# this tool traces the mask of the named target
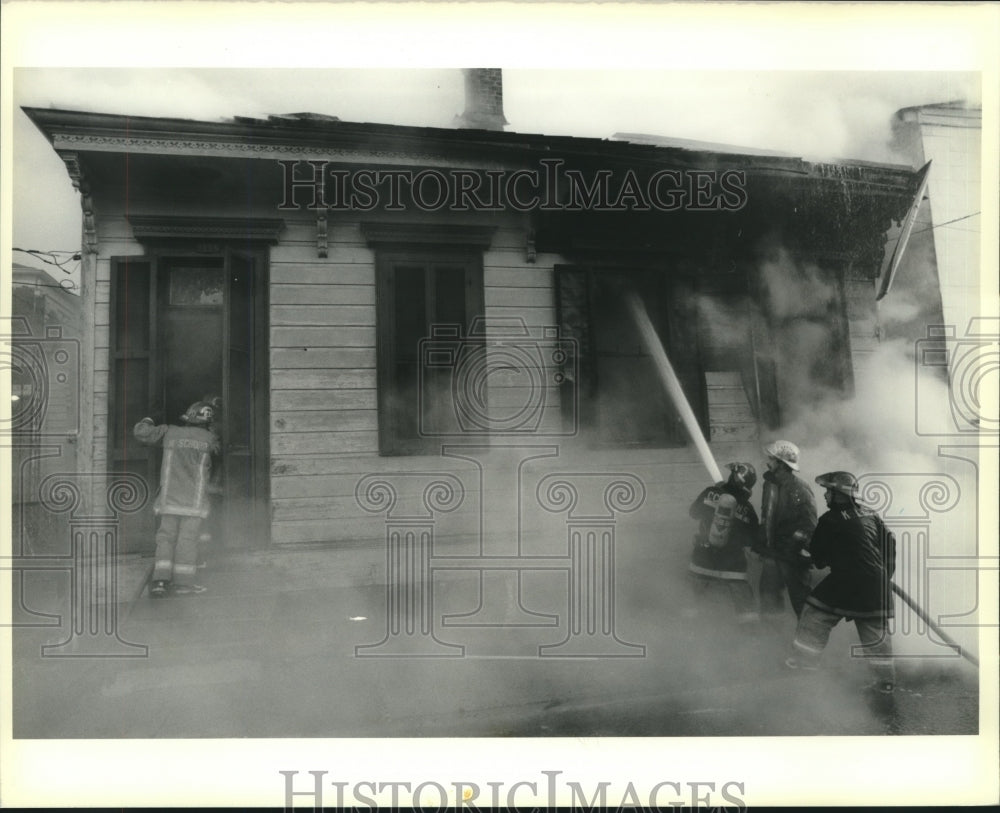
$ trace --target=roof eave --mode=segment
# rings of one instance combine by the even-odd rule
[[[422,162],[460,166],[509,166],[550,155],[584,159],[604,159],[650,166],[695,166],[700,162],[710,162],[763,174],[808,176],[870,186],[905,189],[910,186],[914,172],[909,166],[859,161],[820,162],[760,151],[744,153],[700,148],[696,141],[683,146],[640,143],[620,140],[480,130],[438,128],[305,119],[246,119],[212,122],[189,119],[132,116],[56,109],[24,107],[24,111],[57,151],[116,152],[242,157],[379,161],[385,164],[410,164]]]

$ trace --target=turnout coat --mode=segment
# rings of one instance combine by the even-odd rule
[[[817,523],[815,501],[810,487],[793,473],[780,482],[769,470],[763,476],[762,517],[754,550],[767,557],[799,564],[805,564],[800,552],[807,546]]]
[[[134,436],[145,445],[163,444],[163,453],[159,488],[154,505],[154,513],[205,518],[209,513],[209,483],[212,465],[212,456],[220,452],[220,444],[217,436],[205,427],[189,426],[155,425],[151,418],[145,418],[134,427]]]
[[[816,567],[830,567],[830,574],[818,584],[807,599],[807,603],[821,610],[850,618],[889,618],[894,614],[890,581],[895,569],[896,543],[894,536],[877,514],[860,505],[836,506],[820,518],[809,547]]]
[[[692,573],[717,578],[743,580],[747,566],[744,549],[753,543],[759,524],[756,512],[742,489],[722,482],[703,490],[689,508],[690,515],[699,521],[699,528],[695,537],[689,569]],[[710,542],[710,535],[717,538],[718,534],[711,534],[712,524],[716,516],[716,508],[722,495],[731,495],[736,503],[731,520],[725,528],[720,539]]]

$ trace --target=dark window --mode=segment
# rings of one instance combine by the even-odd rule
[[[424,249],[379,251],[377,255],[379,448],[381,454],[409,454],[436,453],[447,439],[460,433],[452,397],[455,362],[479,340],[469,335],[469,328],[476,316],[483,314],[483,278],[481,253],[476,251]]]
[[[625,293],[632,290],[642,302],[698,420],[705,423],[695,315],[689,313],[687,298],[678,285],[659,271],[574,267],[557,267],[558,305],[561,332],[575,340],[580,356],[579,410],[584,438],[594,445],[661,447],[683,445],[688,440],[677,410],[666,395],[653,357],[643,341],[625,301]]]
[[[221,263],[214,266],[203,266],[198,260],[186,265],[177,264],[170,271],[170,304],[174,306],[221,306],[223,302],[224,289]]]

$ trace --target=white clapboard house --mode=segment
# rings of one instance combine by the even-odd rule
[[[543,492],[545,472],[632,476],[645,497],[629,521],[652,530],[710,480],[624,303],[627,291],[638,293],[719,463],[743,456],[760,464],[760,443],[813,399],[852,393],[854,365],[876,342],[875,292],[890,229],[906,214],[916,190],[916,173],[908,167],[856,162],[817,163],[789,156],[651,137],[577,138],[505,131],[499,70],[468,70],[466,110],[454,129],[347,122],[316,113],[199,121],[26,107],[25,111],[58,152],[81,195],[83,214],[81,431],[76,456],[83,472],[137,472],[156,488],[156,454],[134,442],[130,428],[145,415],[175,423],[188,403],[212,392],[223,395],[224,545],[241,550],[317,543],[379,546],[394,515],[434,517],[438,538],[502,544],[504,538],[528,539],[557,495]],[[132,520],[122,530],[126,550],[149,550],[149,524]],[[426,490],[436,475],[458,490],[451,503]]]

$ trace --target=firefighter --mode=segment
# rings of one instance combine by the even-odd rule
[[[764,475],[761,520],[754,552],[763,558],[759,586],[761,612],[772,614],[780,612],[784,606],[783,591],[787,590],[791,604],[796,616],[800,616],[811,587],[808,544],[817,522],[815,500],[810,486],[794,474],[799,471],[799,448],[788,440],[776,440],[764,448],[767,459],[767,471]]]
[[[134,428],[134,436],[145,445],[163,445],[160,485],[154,504],[154,511],[160,518],[156,539],[155,563],[149,592],[152,598],[161,598],[171,592],[180,596],[204,592],[205,588],[195,583],[200,525],[209,512],[209,487],[213,455],[219,454],[220,446],[217,435],[211,429],[215,411],[210,404],[199,401],[191,405],[181,418],[184,426],[156,425],[151,417],[143,418]]]
[[[727,480],[704,489],[691,505],[689,514],[700,523],[695,537],[689,568],[699,592],[713,583],[727,585],[740,623],[750,623],[760,620],[754,602],[753,592],[747,579],[747,561],[745,550],[753,543],[759,524],[758,515],[749,500],[756,480],[756,470],[748,463],[733,462],[726,465],[730,472]]]
[[[813,562],[818,567],[830,567],[830,572],[810,594],[798,623],[793,643],[794,654],[785,661],[790,668],[816,668],[833,628],[843,617],[853,621],[875,679],[870,688],[889,695],[894,691],[894,666],[891,640],[887,627],[888,619],[893,616],[891,580],[895,567],[896,547],[895,538],[875,512],[859,504],[857,499],[858,481],[852,473],[836,470],[817,477],[815,482],[825,489],[824,497],[829,509],[819,520],[809,546]]]

